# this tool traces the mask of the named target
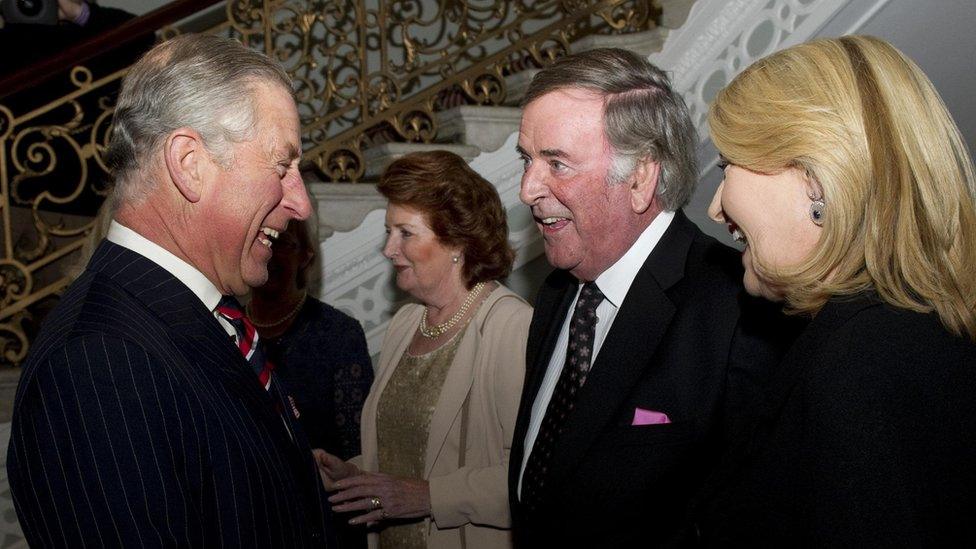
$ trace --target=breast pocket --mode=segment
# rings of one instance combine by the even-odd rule
[[[633,426],[633,425],[618,426],[604,436],[606,446],[631,446],[684,444],[694,439],[694,432],[692,422],[676,422],[676,423],[642,425]]]

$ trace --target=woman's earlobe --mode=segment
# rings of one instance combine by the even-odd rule
[[[809,211],[812,222],[818,226],[823,226],[826,209],[826,205],[822,188],[819,182],[809,169],[804,169],[803,180],[806,187],[807,196],[810,200]]]

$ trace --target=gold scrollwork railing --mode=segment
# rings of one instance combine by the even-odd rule
[[[298,85],[298,99],[303,120],[306,159],[316,164],[329,179],[336,181],[359,181],[365,173],[363,150],[384,141],[433,142],[437,136],[436,112],[460,103],[500,105],[506,96],[505,77],[529,66],[542,66],[567,50],[570,42],[588,34],[634,32],[653,28],[661,11],[651,0],[461,0],[279,1],[243,0],[229,7],[226,31],[247,44],[263,50],[284,64]]]
[[[58,99],[18,116],[0,104],[0,213],[2,217],[2,255],[0,259],[0,364],[19,364],[26,354],[31,333],[36,331],[36,325],[28,326],[38,310],[49,306],[69,280],[63,273],[67,257],[81,248],[85,234],[92,228],[94,211],[108,193],[106,167],[101,156],[107,142],[116,85],[125,71],[119,71],[94,81],[91,72],[83,67],[75,67],[70,76],[73,90]]]
[[[303,130],[305,157],[333,181],[359,181],[364,173],[363,150],[388,141],[433,142],[437,139],[437,112],[461,104],[498,105],[506,99],[506,77],[526,68],[542,66],[567,51],[571,42],[588,34],[634,32],[653,28],[661,12],[652,0],[231,0],[225,4],[226,21],[207,31],[232,36],[279,59],[295,80]],[[74,67],[65,94],[35,107],[0,106],[0,362],[0,366],[22,363],[40,319],[70,281],[65,268],[94,227],[93,215],[109,191],[107,170],[103,160],[118,83],[127,69],[96,77],[87,67]],[[159,34],[165,38],[180,31],[165,26]]]

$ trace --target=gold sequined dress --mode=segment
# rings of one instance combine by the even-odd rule
[[[378,471],[392,475],[418,479],[423,477],[430,422],[448,372],[464,330],[460,330],[452,339],[432,352],[417,357],[404,353],[379,400],[377,412]],[[379,547],[386,549],[424,549],[426,545],[425,521],[421,520],[393,522],[379,533]]]

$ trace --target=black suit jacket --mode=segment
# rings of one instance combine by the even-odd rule
[[[38,547],[76,547],[84,544],[106,547],[172,546],[291,547],[323,546],[329,543],[328,506],[298,423],[279,413],[285,398],[278,390],[266,392],[231,340],[212,314],[184,284],[143,256],[107,241],[95,253],[85,273],[70,287],[47,320],[26,361],[16,397],[7,465],[14,504],[28,543]]]
[[[517,489],[530,414],[562,324],[575,295],[579,282],[566,271],[556,271],[548,277],[538,295],[529,336],[526,380],[517,420],[510,463],[509,487],[516,541],[522,548],[555,544],[592,547],[654,546],[677,541],[690,498],[711,469],[722,446],[731,399],[750,400],[748,388],[778,357],[777,348],[746,323],[743,315],[742,270],[738,253],[705,235],[679,211],[634,280],[595,361],[553,453],[538,514],[531,514],[518,502]],[[631,426],[637,407],[667,413],[672,423],[661,425]]]
[[[934,316],[893,308],[870,294],[829,301],[792,347],[776,372],[756,420],[741,437],[707,488],[700,530],[710,546],[740,547],[976,547],[976,530],[973,525],[976,495],[976,343],[950,334]]]

